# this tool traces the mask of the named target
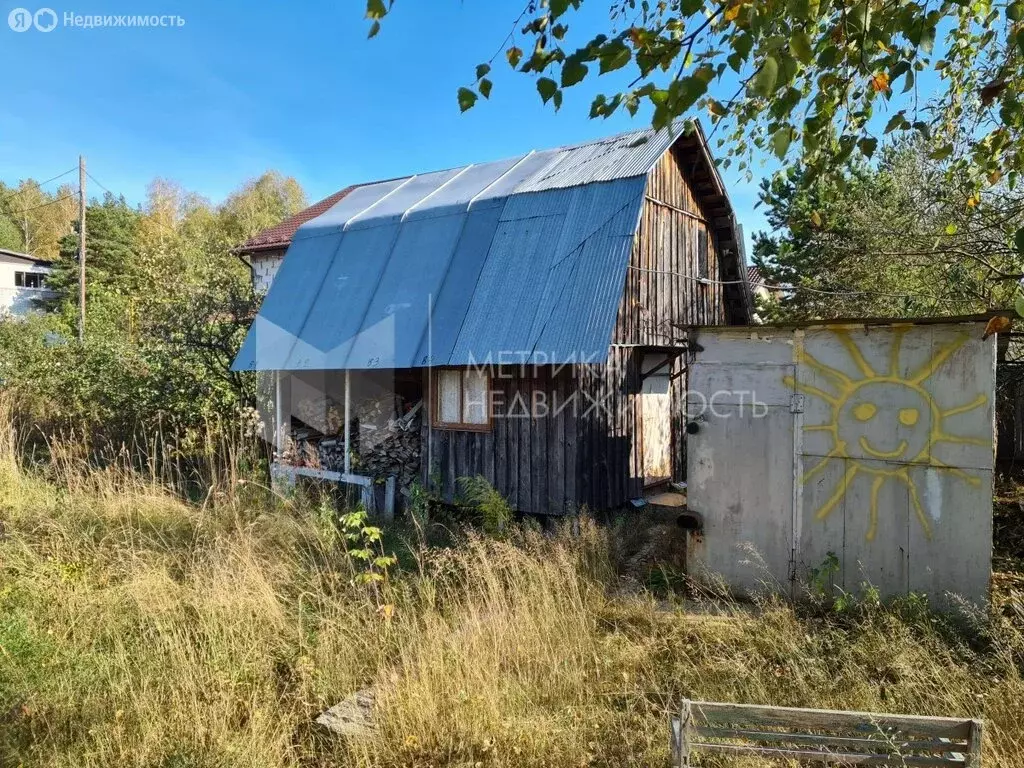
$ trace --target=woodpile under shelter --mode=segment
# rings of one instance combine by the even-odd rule
[[[389,506],[417,481],[452,500],[461,477],[483,475],[519,512],[548,515],[617,507],[685,472],[685,355],[695,327],[749,323],[751,306],[742,246],[732,207],[699,128],[645,130],[503,160],[349,187],[247,243],[241,250],[267,294],[233,367],[273,374],[279,469],[363,484],[369,499]]]

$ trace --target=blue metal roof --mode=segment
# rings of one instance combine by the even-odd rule
[[[607,355],[649,172],[679,133],[643,130],[571,147],[535,152],[515,158],[365,185],[353,190],[329,210],[299,228],[233,366],[235,370],[368,369],[463,365],[485,361],[557,363],[603,362]]]

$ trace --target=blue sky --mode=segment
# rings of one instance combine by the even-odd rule
[[[50,4],[59,15],[177,14],[186,20],[183,28],[58,28],[49,33],[12,31],[5,22],[12,8],[35,4],[0,2],[0,66],[6,75],[0,118],[0,178],[10,184],[27,175],[42,181],[73,166],[81,152],[95,178],[134,203],[144,199],[146,186],[155,176],[172,179],[216,202],[262,171],[273,168],[298,179],[312,202],[352,183],[510,156],[524,151],[572,143],[647,125],[647,114],[592,121],[586,116],[594,94],[622,87],[629,74],[621,73],[569,90],[560,113],[541,105],[531,78],[511,72],[501,55],[495,64],[492,99],[461,115],[456,102],[456,88],[472,81],[475,65],[494,56],[522,8],[522,0],[399,0],[377,39],[367,40],[362,0],[257,3],[154,0],[130,3],[87,0],[71,5]],[[755,209],[758,184],[726,173],[726,182],[748,237],[765,223]],[[593,2],[573,36],[607,29],[607,3]]]

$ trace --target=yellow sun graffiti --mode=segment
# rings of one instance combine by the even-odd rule
[[[804,431],[829,433],[832,447],[821,460],[802,475],[800,482],[804,485],[821,473],[832,460],[848,460],[848,468],[831,495],[815,513],[816,520],[825,520],[845,496],[852,481],[861,473],[873,476],[870,499],[870,520],[866,538],[872,542],[877,532],[879,495],[887,479],[902,482],[907,487],[911,505],[926,537],[931,539],[932,527],[921,502],[921,494],[910,473],[911,465],[925,465],[945,471],[976,487],[982,481],[956,467],[950,466],[931,455],[931,446],[941,442],[988,446],[988,440],[949,434],[944,429],[944,419],[984,406],[988,398],[983,394],[959,406],[942,410],[923,384],[969,339],[965,334],[939,348],[929,360],[906,377],[900,375],[901,342],[908,328],[895,328],[886,372],[880,373],[873,368],[846,330],[833,331],[860,375],[855,377],[822,363],[798,346],[796,360],[822,375],[829,383],[830,392],[786,376],[783,381],[789,386],[821,400],[831,408],[831,420],[827,423],[805,426]],[[871,432],[872,424],[892,424],[884,435],[896,438],[879,444],[877,427]],[[861,455],[853,456],[848,449],[852,446],[859,448]],[[867,464],[864,458],[893,463]]]

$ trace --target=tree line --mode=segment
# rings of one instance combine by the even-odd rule
[[[1024,273],[1022,230],[1024,226],[1024,191],[1001,182],[973,199],[950,178],[946,164],[931,157],[925,145],[917,140],[901,140],[883,148],[873,163],[854,156],[829,175],[813,175],[800,163],[760,183],[760,200],[771,230],[755,233],[753,259],[770,285],[784,286],[759,308],[762,318],[781,321],[844,317],[913,317],[967,314],[1014,307]]]
[[[44,430],[60,428],[86,430],[117,442],[172,429],[181,434],[197,434],[213,422],[237,418],[238,410],[254,402],[253,381],[230,371],[230,363],[257,308],[248,266],[233,250],[250,237],[307,206],[306,196],[296,180],[271,171],[241,186],[218,205],[161,178],[150,183],[144,203],[135,206],[109,192],[88,202],[86,213],[87,314],[84,345],[77,342],[78,306],[78,239],[77,202],[71,209],[61,200],[63,189],[49,195],[27,180],[16,189],[35,190],[7,201],[23,207],[27,200],[60,201],[33,209],[20,224],[8,206],[0,217],[0,244],[52,262],[53,272],[47,286],[55,292],[42,308],[49,310],[16,322],[0,322],[0,382],[22,418]]]

